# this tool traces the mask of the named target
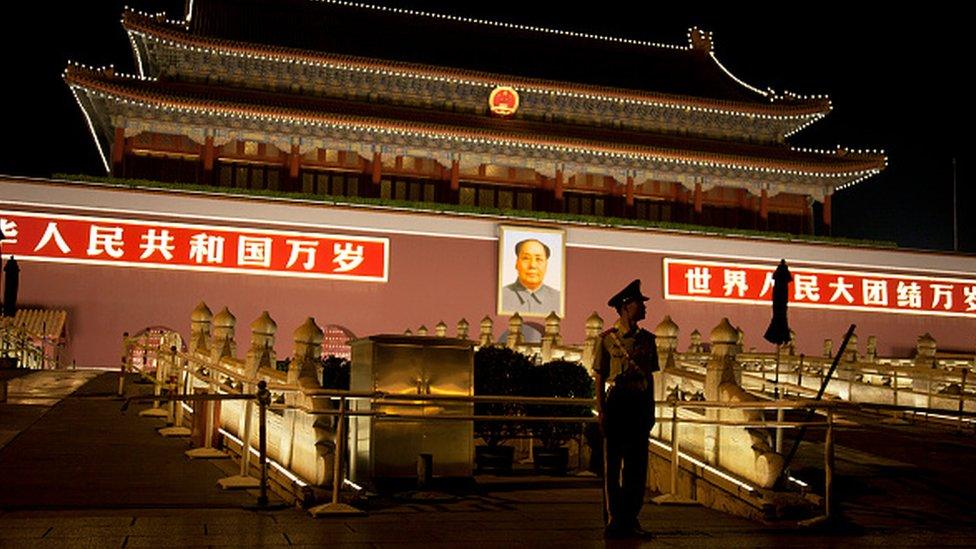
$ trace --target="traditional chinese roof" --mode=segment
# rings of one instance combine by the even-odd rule
[[[807,103],[811,100],[795,97],[779,97],[741,82],[724,69],[712,55],[711,38],[708,34],[690,37],[688,45],[672,45],[447,15],[343,0],[196,0],[189,18],[192,34],[246,42],[449,67],[627,89],[646,90],[688,96],[767,104],[771,99],[788,103]]]
[[[693,28],[687,46],[652,45],[592,37],[553,35],[538,29],[502,27],[470,21],[439,18],[407,12],[389,12],[362,5],[312,1],[284,2],[285,10],[311,10],[300,20],[330,27],[348,19],[335,33],[318,30],[305,34],[331,39],[288,38],[304,34],[289,26],[290,34],[282,39],[266,29],[276,26],[267,22],[255,26],[249,18],[265,13],[254,0],[229,23],[218,25],[211,11],[220,11],[219,2],[196,4],[206,17],[193,19],[192,33],[183,26],[134,12],[126,12],[123,17],[142,75],[177,80],[205,81],[224,86],[259,88],[306,95],[360,96],[360,100],[409,104],[434,109],[484,111],[489,90],[500,84],[514,85],[521,95],[519,117],[591,125],[622,125],[642,130],[742,140],[779,141],[820,119],[832,108],[827,97],[777,96],[742,83],[717,62],[708,34]],[[409,48],[364,46],[388,41],[338,38],[341,33],[376,20],[379,28],[369,25],[369,33],[386,32],[383,26],[405,26],[411,35],[389,44],[419,43],[426,25],[447,25],[454,31],[430,30],[457,34],[450,48],[439,47],[427,53],[410,54]],[[579,60],[576,52],[590,52],[600,69]],[[465,48],[471,49],[469,63],[452,55]],[[518,54],[500,51],[510,47],[528,48]],[[571,71],[552,71],[561,64]],[[497,66],[489,61],[498,56],[502,62]],[[485,32],[512,36],[482,36]]]
[[[415,107],[386,105],[350,100],[208,86],[202,84],[124,77],[105,71],[70,66],[64,75],[104,144],[110,141],[116,127],[124,127],[128,136],[145,130],[183,134],[202,144],[205,132],[216,130],[222,140],[258,135],[286,150],[297,144],[305,151],[318,147],[361,151],[367,157],[373,150],[405,154],[418,150],[449,165],[457,155],[464,162],[522,165],[552,176],[557,166],[570,173],[608,173],[622,180],[630,173],[640,178],[677,181],[690,186],[701,182],[706,189],[715,185],[767,188],[773,194],[786,191],[822,198],[834,190],[883,170],[885,158],[878,154],[804,152],[781,146],[719,141],[608,128],[595,128],[521,120],[496,119],[474,114],[429,111]]]

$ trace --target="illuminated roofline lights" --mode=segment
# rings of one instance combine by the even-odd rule
[[[77,90],[77,86],[70,86],[71,91],[76,101],[84,116],[91,134],[95,143],[104,167],[107,174],[111,174],[111,169],[106,155],[105,154],[90,116],[85,107],[78,96]]]
[[[728,76],[740,85],[753,92],[765,97],[772,99],[774,95],[771,91],[767,92],[753,86],[745,82],[737,77],[726,68],[717,58],[713,50],[709,54],[709,55],[719,68]]]
[[[127,36],[134,53],[140,77],[145,78],[146,76],[143,64],[142,55],[140,49],[139,50],[133,31],[127,31]]]
[[[766,114],[733,109],[692,105],[677,98],[673,100],[636,98],[622,90],[621,95],[613,95],[572,91],[547,86],[541,82],[503,75],[483,74],[468,74],[463,78],[413,72],[400,68],[395,64],[378,65],[375,60],[358,59],[351,56],[336,56],[316,52],[311,56],[318,59],[299,58],[294,52],[262,52],[252,47],[213,44],[209,46],[193,45],[127,27],[129,33],[165,46],[193,52],[263,61],[283,62],[290,64],[377,75],[482,87],[490,89],[498,85],[513,84],[522,92],[635,105],[764,120],[802,120],[806,122],[799,128],[791,130],[791,134],[822,118],[825,112],[811,112],[799,114]],[[831,107],[827,96],[801,96],[791,93],[788,98],[820,100],[827,100],[828,112]],[[415,71],[445,72],[441,68],[420,65],[411,67]],[[197,42],[207,40],[197,37],[189,37]],[[723,67],[720,68],[741,83]],[[772,97],[760,91],[764,97]],[[749,105],[742,108],[759,106]],[[786,96],[774,97],[778,99]]]
[[[823,94],[815,95],[802,95],[787,91],[785,91],[781,94],[777,94],[771,88],[765,91],[751,85],[736,76],[721,63],[713,51],[708,52],[712,59],[723,72],[737,83],[747,89],[770,99],[770,101],[790,99],[813,100],[826,100],[830,109],[832,108],[829,96]]]
[[[354,8],[444,20],[500,28],[525,31],[599,41],[649,47],[686,51],[691,49],[690,45],[684,46],[587,33],[497,21],[488,19],[482,19],[429,12],[342,0],[316,0],[322,3]]]
[[[76,83],[71,84],[99,98],[152,111],[172,112],[244,120],[294,124],[322,128],[361,131],[373,134],[441,140],[472,145],[484,145],[491,144],[522,149],[607,158],[626,161],[650,161],[709,168],[740,170],[755,173],[836,179],[855,177],[867,177],[880,171],[875,167],[830,173],[737,164],[725,161],[711,161],[667,156],[652,152],[641,153],[602,149],[597,146],[574,146],[512,140],[488,135],[477,135],[474,130],[468,130],[468,135],[438,133],[435,128],[423,129],[389,125],[384,126],[377,122],[340,115],[333,115],[324,121],[322,115],[317,116],[307,113],[246,113],[228,106],[215,104],[207,107],[182,105],[171,99],[157,98],[158,104],[151,104],[143,100],[132,99],[122,96],[126,92],[118,89],[111,92],[86,87]]]
[[[691,30],[689,30],[689,43],[684,46],[587,33],[497,21],[488,19],[480,19],[450,15],[440,13],[398,8],[345,0],[316,0],[323,3],[355,8],[386,12],[436,19],[509,29],[527,31],[600,41],[640,46],[645,47],[689,51],[693,49],[690,38]],[[723,71],[740,84],[766,97],[784,98],[786,95],[777,96],[764,92],[745,83],[722,67]],[[809,98],[795,93],[783,92],[794,98]],[[714,52],[710,50],[711,58],[717,62]],[[708,31],[707,36],[711,43],[712,33]],[[694,29],[705,34],[701,29]]]
[[[123,12],[129,12],[151,20],[162,20],[168,25],[180,27],[185,29],[189,29],[188,21],[167,19],[165,11],[155,12],[157,13],[151,13],[135,9],[127,5],[123,6]]]

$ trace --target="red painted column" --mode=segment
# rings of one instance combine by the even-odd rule
[[[125,144],[125,130],[121,127],[116,127],[112,149],[112,161],[111,172],[114,177],[122,177],[123,173],[122,172]]]
[[[215,154],[214,140],[212,136],[206,136],[203,151],[203,167],[205,172],[208,173],[212,172],[214,166]]]
[[[291,145],[291,151],[289,159],[289,177],[293,180],[297,179],[299,174],[300,156],[299,146],[296,144]]]
[[[556,174],[554,190],[554,199],[560,202],[563,198],[564,177],[562,169],[557,169]]]
[[[215,157],[214,137],[209,135],[205,137],[205,141],[202,150],[203,171],[202,178],[203,178],[202,183],[207,184],[215,184],[216,182],[213,176],[213,172]]]
[[[760,218],[764,221],[768,220],[768,193],[766,189],[761,189],[760,206]]]
[[[380,151],[374,151],[372,161],[371,181],[374,185],[378,185],[381,181],[382,175],[382,156]]]
[[[702,186],[700,182],[696,182],[694,190],[694,211],[696,215],[700,215],[702,213],[702,209],[703,195]]]
[[[451,191],[459,191],[459,175],[460,165],[458,159],[454,159],[452,162],[450,174],[450,187]]]
[[[831,235],[832,215],[832,209],[831,204],[832,200],[832,195],[828,194],[824,196],[823,207],[823,212],[822,210],[823,218],[824,229],[827,236]]]
[[[626,179],[625,194],[625,203],[628,208],[632,207],[634,204],[634,176],[628,175]]]

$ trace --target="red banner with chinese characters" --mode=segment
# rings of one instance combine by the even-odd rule
[[[848,271],[790,266],[793,280],[790,284],[790,306],[926,315],[976,317],[976,278],[970,279],[872,272]],[[777,264],[742,264],[686,259],[664,258],[664,299],[736,303],[771,304],[773,281],[772,276]]]
[[[338,235],[136,220],[6,211],[0,211],[0,230],[5,238],[0,243],[1,253],[39,261],[249,274],[385,282],[388,276],[389,240],[384,238]]]

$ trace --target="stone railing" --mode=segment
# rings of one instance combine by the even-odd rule
[[[707,343],[698,330],[692,330],[687,351],[678,350],[679,327],[668,316],[654,328],[662,370],[655,378],[656,400],[744,402],[768,399],[787,394],[812,398],[821,387],[833,361],[833,341],[825,339],[822,355],[813,357],[796,354],[796,337],[776,351],[764,353],[743,349],[744,333],[724,318],[713,330]],[[976,385],[971,374],[974,364],[974,355],[938,354],[935,339],[926,333],[918,338],[914,357],[884,357],[877,354],[877,337],[869,336],[863,355],[859,351],[857,336],[852,336],[825,391],[825,397],[874,404],[889,404],[937,410],[976,411]],[[769,432],[762,429],[711,426],[693,423],[681,432],[681,447],[698,455],[707,462],[735,473],[762,486],[772,485],[781,470],[783,459],[772,450],[774,445]],[[527,343],[523,337],[524,320],[517,314],[509,318],[505,342],[496,343],[492,318],[488,315],[482,320],[477,340],[480,346],[499,344],[517,350],[540,363],[559,358],[578,361],[589,369],[592,363],[595,344],[604,326],[604,320],[595,312],[586,321],[586,337],[582,344],[566,344],[560,334],[560,319],[555,313],[547,317],[540,343]],[[680,412],[683,419],[754,423],[762,420],[761,412],[753,410],[724,410],[713,408],[696,413],[693,408],[683,407]],[[468,323],[462,319],[458,324],[457,337],[468,337]],[[665,441],[670,437],[669,429],[656,428],[654,434]],[[432,335],[446,335],[446,324],[440,321]],[[428,335],[425,327],[419,327],[418,335]]]
[[[214,315],[203,302],[192,313],[187,350],[179,356],[193,375],[192,389],[226,392],[253,393],[258,381],[268,382],[280,407],[268,416],[268,456],[308,484],[324,487],[331,482],[336,439],[331,400],[314,396],[321,390],[320,374],[323,332],[310,317],[293,332],[294,353],[286,368],[279,371],[275,347],[277,325],[266,311],[250,324],[251,338],[241,359],[235,339],[236,317],[226,308]],[[776,353],[742,352],[742,333],[725,318],[711,331],[707,344],[694,332],[687,352],[678,351],[678,326],[667,316],[654,330],[662,369],[655,376],[655,400],[662,402],[669,400],[744,403],[769,399],[772,390],[808,396],[818,389],[832,359],[828,356],[810,358],[795,354],[788,345]],[[958,357],[939,357],[932,337],[920,337],[914,359],[877,357],[876,352],[858,356],[856,341],[850,345],[827,391],[837,397],[932,408],[972,408],[971,381],[966,379],[971,363]],[[683,406],[676,412],[684,426],[680,432],[680,446],[709,464],[768,489],[782,472],[783,463],[768,429],[730,425],[735,423],[764,424],[763,413],[757,409]],[[523,321],[517,314],[509,319],[505,345],[542,362],[555,359],[577,360],[588,368],[592,364],[593,352],[604,322],[595,312],[586,322],[586,337],[581,345],[569,345],[562,340],[559,316],[549,315],[540,342],[523,341]],[[227,433],[256,443],[254,411],[244,401],[224,401],[220,405],[219,424]],[[481,321],[477,341],[481,346],[496,345],[491,316]],[[447,338],[447,325],[440,321],[431,334],[422,326],[415,334]],[[469,339],[469,324],[463,319],[456,325],[456,337]],[[653,435],[668,441],[671,430],[658,426]],[[662,419],[672,408],[664,404],[658,412]]]
[[[234,338],[236,318],[226,307],[214,315],[202,301],[191,315],[191,333],[185,358],[189,370],[196,374],[195,388],[228,392],[253,393],[259,380],[267,382],[276,403],[286,405],[280,410],[272,409],[267,418],[267,449],[269,457],[306,483],[316,486],[326,486],[332,482],[332,464],[335,453],[335,425],[332,418],[313,413],[331,409],[330,400],[306,396],[305,391],[322,389],[317,376],[322,350],[323,332],[310,317],[293,332],[294,353],[285,370],[278,370],[275,349],[277,325],[266,310],[250,324],[251,336],[244,358],[237,358],[238,346]],[[242,401],[225,401],[220,404],[219,426],[237,438],[243,438],[247,432],[253,446],[257,445],[257,430],[249,428],[248,423],[257,425],[256,409]]]
[[[860,354],[857,335],[853,335],[825,389],[825,398],[834,398],[861,403],[901,405],[937,410],[976,411],[976,385],[973,374],[975,355],[938,353],[935,339],[927,333],[917,338],[914,357],[884,357],[878,355],[876,336],[868,337],[865,352]],[[770,395],[789,394],[811,397],[820,389],[835,357],[832,340],[825,339],[821,356],[807,356],[795,352],[795,338],[776,352],[741,351],[741,330],[739,332],[737,360],[741,368],[740,379],[743,386],[753,391]],[[691,335],[692,342],[687,351],[673,350],[673,363],[685,372],[703,374],[710,356],[696,329]],[[671,322],[665,331],[677,341],[678,327]],[[686,396],[696,390],[682,385],[678,391]]]
[[[685,359],[677,350],[678,327],[667,316],[655,329],[660,363],[663,369],[655,375],[655,400],[662,401],[671,398],[739,403],[763,400],[741,388],[741,364],[737,359],[741,334],[725,319],[711,332],[711,353],[696,353],[703,367],[696,369],[678,367]],[[708,463],[766,488],[771,487],[782,471],[783,459],[772,449],[772,439],[767,430],[732,426],[704,425],[708,422],[757,423],[763,420],[761,411],[735,408],[726,409],[710,408],[699,412],[692,408],[681,408],[680,419],[694,420],[680,434],[682,448],[699,456]],[[594,349],[604,325],[603,319],[595,312],[585,321],[586,338],[581,345],[564,344],[560,331],[560,318],[552,313],[547,319],[540,343],[528,343],[523,340],[523,320],[517,313],[509,318],[506,341],[498,344],[519,351],[540,363],[555,359],[578,361],[591,371]],[[480,346],[496,345],[492,317],[486,316],[481,322],[478,342]],[[664,440],[670,440],[670,430],[655,427],[654,435]],[[458,337],[466,337],[467,321],[458,322]],[[439,322],[434,335],[444,336],[447,324]],[[429,335],[422,325],[417,331],[418,335]],[[663,406],[659,408],[659,418],[664,412]],[[704,350],[699,338],[699,350]]]

